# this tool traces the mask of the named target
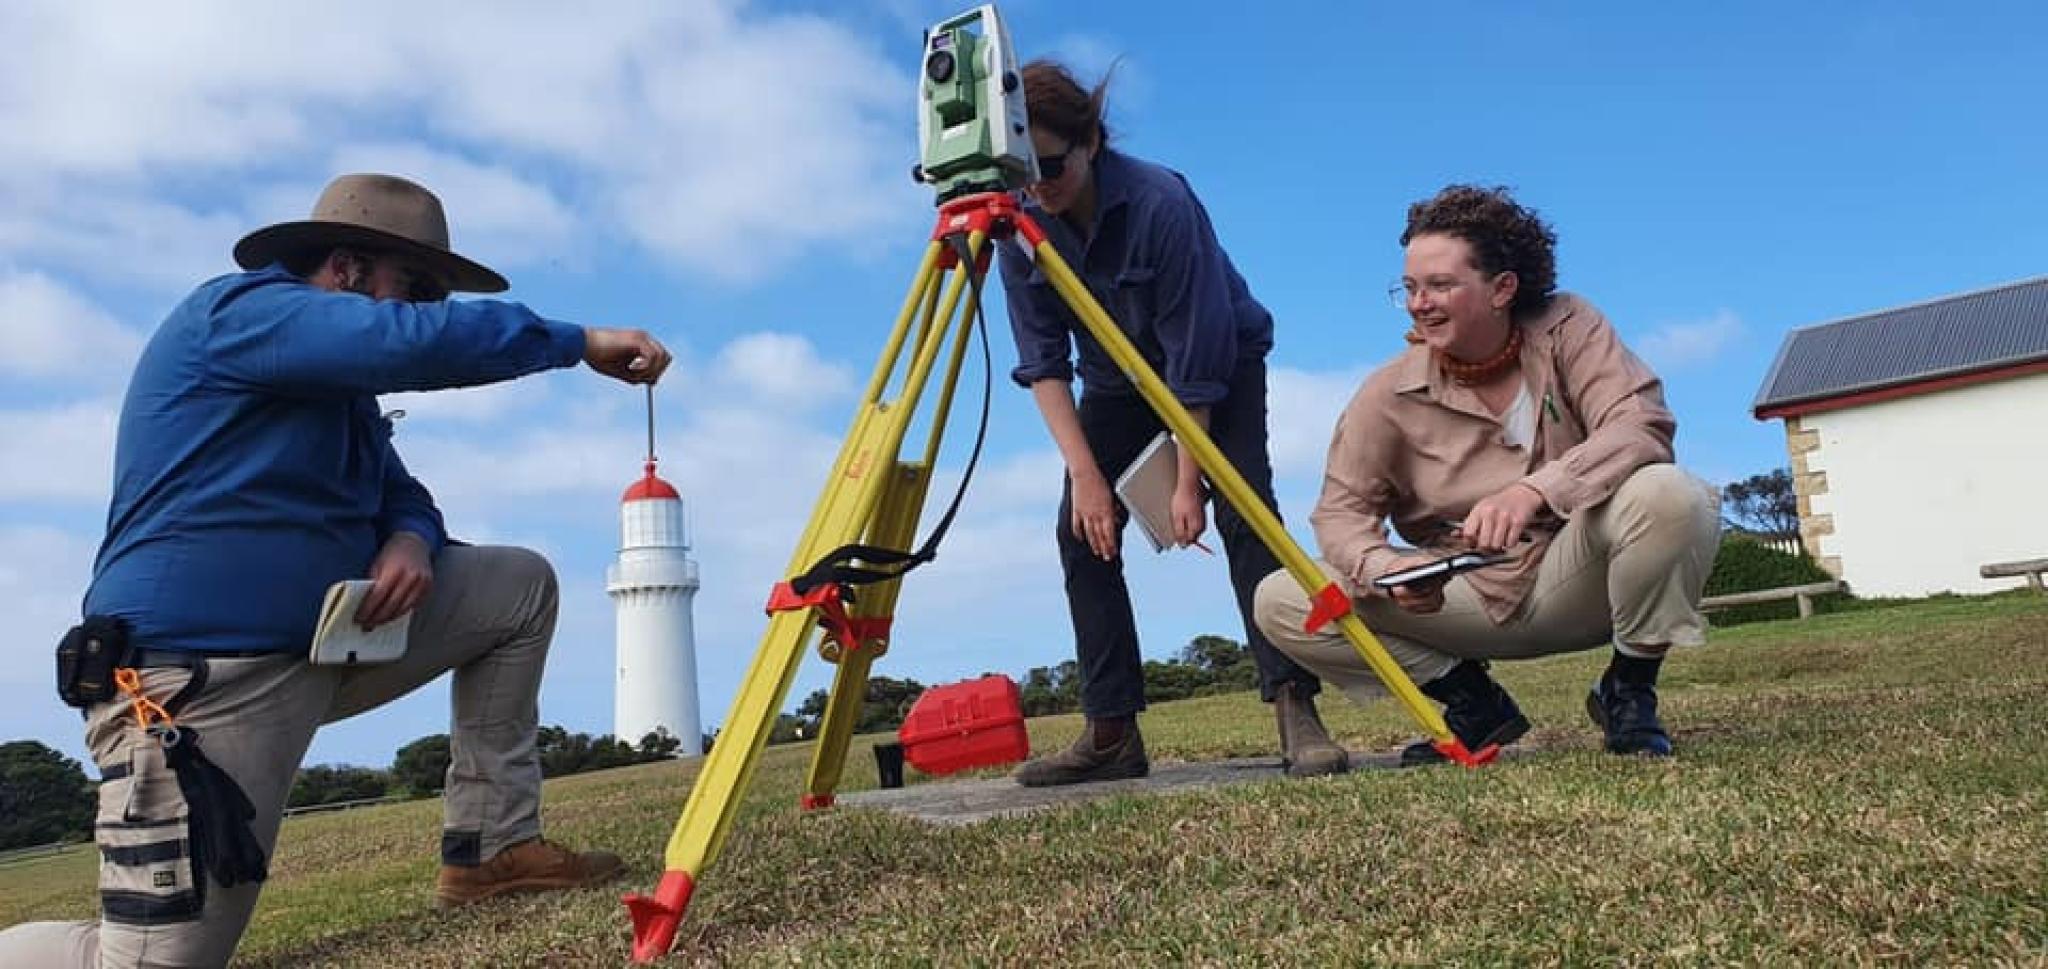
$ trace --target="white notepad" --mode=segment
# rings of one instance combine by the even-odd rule
[[[363,665],[394,662],[403,657],[406,647],[411,612],[366,631],[355,620],[356,612],[374,584],[369,580],[349,580],[335,583],[326,594],[310,652],[310,661],[316,665]]]
[[[1116,493],[1155,551],[1162,552],[1174,546],[1171,509],[1173,496],[1178,483],[1178,448],[1169,432],[1161,432],[1115,482]]]

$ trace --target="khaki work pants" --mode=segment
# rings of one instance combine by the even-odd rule
[[[1508,622],[1496,626],[1462,577],[1446,584],[1444,608],[1434,614],[1413,614],[1378,595],[1353,600],[1361,619],[1418,685],[1447,674],[1460,660],[1517,659],[1588,649],[1614,641],[1634,645],[1699,645],[1705,641],[1706,622],[1697,608],[1720,541],[1718,504],[1712,488],[1672,464],[1655,464],[1636,470],[1606,502],[1581,512],[1565,525],[1545,552],[1530,596]],[[1360,704],[1386,695],[1383,685],[1333,623],[1312,634],[1303,630],[1311,606],[1296,582],[1283,570],[1264,579],[1255,596],[1255,618],[1274,645]]]
[[[202,752],[236,781],[257,808],[253,832],[270,857],[296,771],[318,726],[356,715],[398,698],[453,670],[452,762],[446,778],[443,862],[474,865],[506,846],[538,835],[541,770],[535,750],[539,689],[557,612],[556,578],[546,560],[527,549],[449,546],[436,557],[433,589],[412,617],[407,655],[396,663],[358,668],[310,665],[302,653],[197,660],[192,666],[156,666],[142,670],[145,693],[170,709],[180,727],[198,732]],[[98,705],[87,713],[86,742],[103,774],[95,834],[101,854],[101,921],[27,923],[0,932],[0,967],[218,967],[227,964],[255,907],[261,885],[246,883],[229,888],[194,871],[186,837],[185,800],[157,742],[139,730],[126,701]]]

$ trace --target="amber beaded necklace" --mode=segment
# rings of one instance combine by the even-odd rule
[[[1517,363],[1522,345],[1522,328],[1510,322],[1508,337],[1502,348],[1493,356],[1483,361],[1475,362],[1462,362],[1440,352],[1434,354],[1446,375],[1462,386],[1482,385],[1490,382],[1505,373]]]

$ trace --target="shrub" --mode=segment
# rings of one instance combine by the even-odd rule
[[[1705,594],[1709,596],[1762,590],[1828,581],[1834,578],[1809,556],[1775,550],[1744,534],[1728,533],[1722,539],[1714,565],[1707,582]],[[1755,621],[1797,617],[1797,601],[1786,600],[1716,610],[1711,616],[1714,625],[1723,626]],[[1831,595],[1814,598],[1815,612],[1831,612],[1846,596]]]

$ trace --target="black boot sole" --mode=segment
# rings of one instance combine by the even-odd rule
[[[1493,730],[1474,747],[1468,748],[1471,753],[1476,753],[1490,745],[1505,747],[1524,736],[1532,727],[1526,716],[1517,715]],[[1422,741],[1403,749],[1398,766],[1404,768],[1450,763],[1450,759],[1437,750],[1430,741]]]

